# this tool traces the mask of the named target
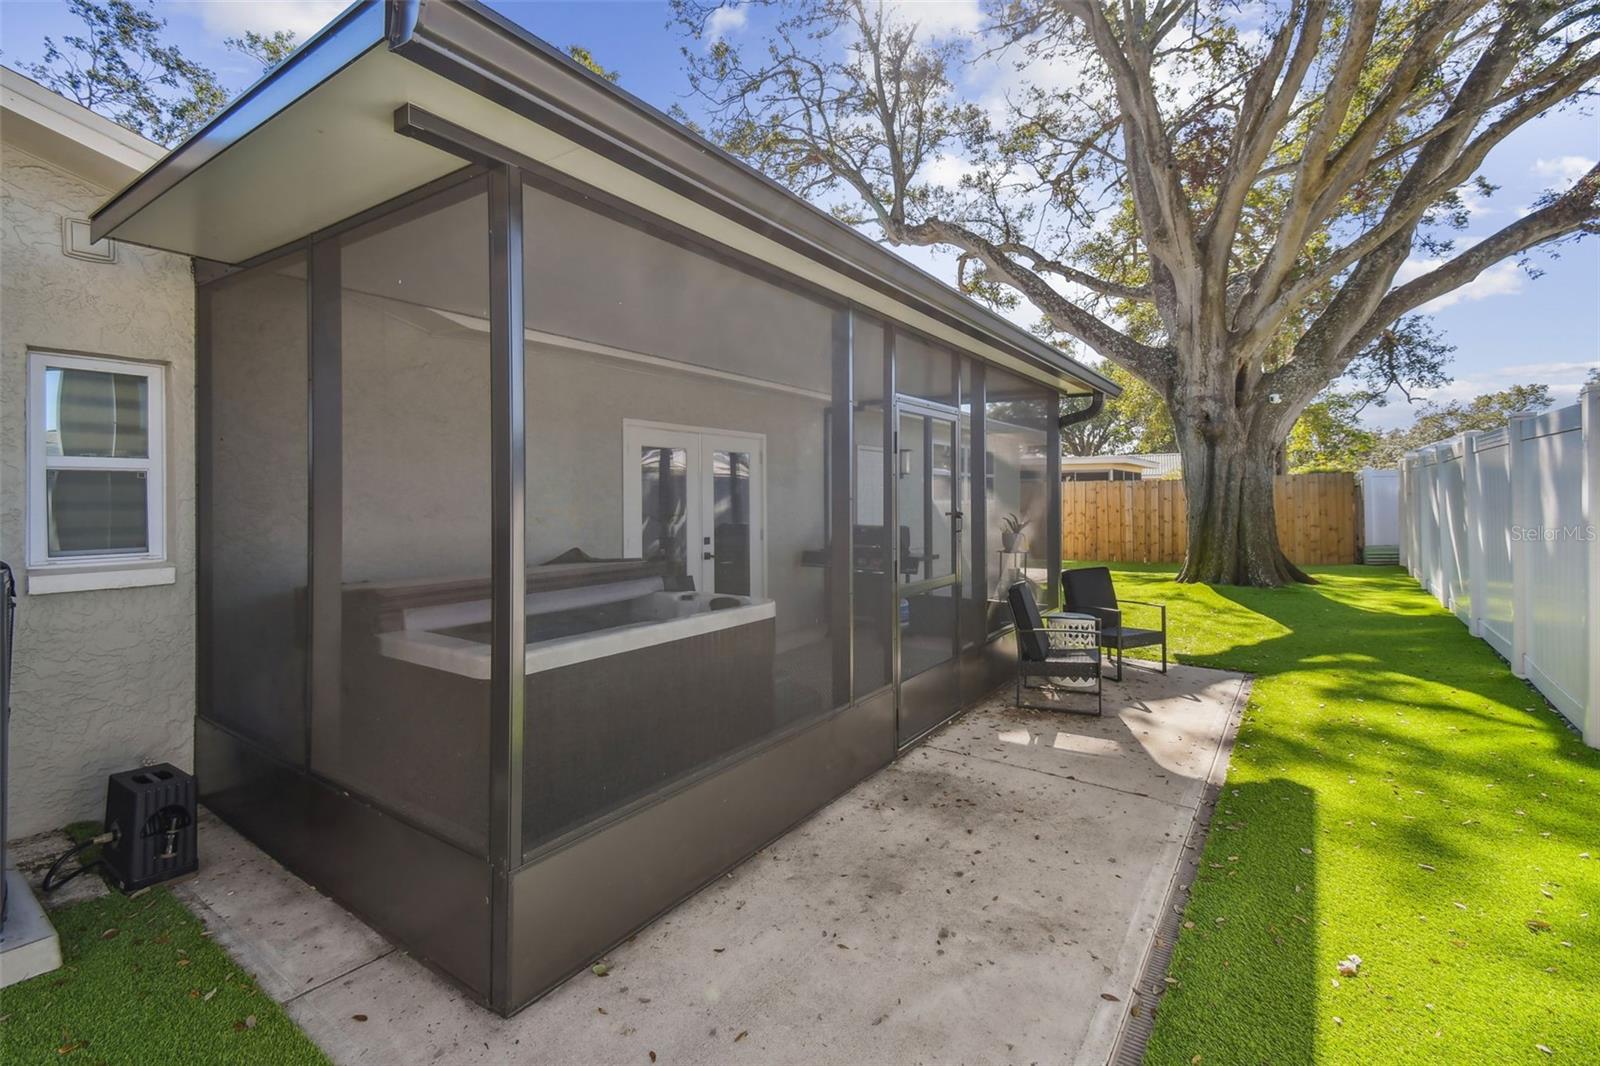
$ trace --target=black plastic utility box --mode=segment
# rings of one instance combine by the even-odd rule
[[[196,871],[197,867],[195,778],[170,764],[159,764],[110,775],[107,791],[105,828],[116,833],[115,839],[103,847],[102,859],[112,879],[125,893]]]

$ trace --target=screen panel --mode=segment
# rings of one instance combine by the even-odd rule
[[[1048,483],[1047,447],[1057,401],[1053,390],[991,366],[985,372],[985,436],[984,483],[986,495],[986,583],[989,599],[989,625],[991,633],[1012,624],[1006,592],[1017,581],[1028,580],[1041,604],[1047,603],[1052,561],[1059,553],[1050,551],[1048,508],[1057,494]]]
[[[528,567],[524,846],[533,849],[833,711],[843,632],[834,632],[829,547],[829,429],[837,413],[833,394],[833,309],[700,250],[688,248],[594,203],[528,185],[525,191],[526,556]]]
[[[339,251],[342,532],[339,699],[314,707],[313,765],[320,773],[434,834],[479,854],[485,853],[488,830],[490,551],[491,533],[487,197],[483,181],[470,181],[342,237]]]
[[[204,570],[203,689],[198,713],[264,746],[277,757],[304,767],[306,740],[306,605],[308,534],[307,301],[305,256],[295,254],[230,277],[199,291],[204,321],[203,428],[199,518],[209,551]]]

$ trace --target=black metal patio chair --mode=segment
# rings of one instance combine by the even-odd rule
[[[1063,603],[1066,610],[1091,615],[1099,620],[1101,647],[1115,650],[1116,680],[1122,680],[1123,654],[1125,650],[1161,644],[1161,673],[1167,673],[1167,613],[1165,604],[1134,600],[1118,600],[1109,570],[1106,566],[1062,570]],[[1160,613],[1159,629],[1128,627],[1123,622],[1122,604],[1158,609]]]
[[[1015,583],[1009,591],[1008,597],[1016,628],[1017,664],[1015,703],[1017,707],[1041,710],[1073,710],[1057,704],[1023,703],[1023,694],[1029,678],[1076,682],[1079,692],[1088,693],[1090,682],[1097,701],[1095,714],[1103,714],[1103,684],[1098,620],[1087,614],[1054,613],[1042,619],[1029,582]]]

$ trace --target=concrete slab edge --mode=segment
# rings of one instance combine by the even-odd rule
[[[1154,936],[1150,939],[1135,982],[1133,997],[1124,1005],[1120,1027],[1107,1060],[1109,1066],[1138,1066],[1142,1063],[1160,1003],[1168,987],[1166,979],[1195,877],[1198,873],[1201,855],[1226,777],[1237,732],[1252,689],[1252,676],[1243,677],[1233,697],[1222,739],[1206,778],[1203,794],[1167,888]]]
[[[5,869],[7,915],[3,932],[0,936],[0,987],[7,987],[60,968],[62,964],[59,937],[23,875],[12,865]]]

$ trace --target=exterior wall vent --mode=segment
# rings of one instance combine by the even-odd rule
[[[108,264],[115,263],[117,255],[116,241],[108,238],[97,242],[91,239],[89,220],[65,217],[62,220],[62,251],[66,256],[91,262]]]

